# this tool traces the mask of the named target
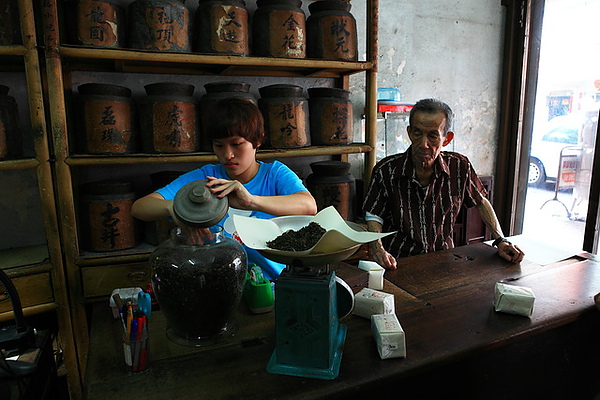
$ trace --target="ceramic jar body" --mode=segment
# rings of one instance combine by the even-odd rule
[[[332,160],[330,161],[315,162],[310,164],[313,173],[307,177],[306,181],[307,187],[316,200],[318,211],[330,206],[334,206],[343,219],[352,221],[355,215],[354,208],[355,210],[356,187],[355,179],[349,172],[350,164],[346,162]]]
[[[149,264],[152,269],[152,286],[169,326],[167,334],[170,339],[182,345],[197,346],[208,345],[226,338],[234,334],[236,329],[234,314],[241,298],[247,267],[246,253],[238,242],[223,235],[220,227],[210,227],[211,232],[204,235],[201,241],[196,243],[179,228],[173,228],[170,239],[159,245],[149,258]]]
[[[79,139],[79,151],[89,154],[125,154],[135,152],[137,148],[137,135],[134,125],[135,115],[133,103],[131,99],[131,90],[123,86],[108,84],[91,83],[78,86],[79,95],[80,115],[83,135]]]
[[[308,88],[311,132],[311,138],[313,145],[343,145],[352,143],[353,139],[353,106],[349,97],[351,93],[347,90],[336,88]]]
[[[112,48],[125,47],[126,43],[125,38],[125,11],[123,7],[115,1],[103,0],[78,0],[74,10],[76,23],[73,25],[74,31],[72,34],[75,43],[83,45]]]
[[[305,15],[300,7],[302,3],[301,0],[257,0],[258,7],[253,16],[253,53],[257,56],[269,57],[302,58],[306,58],[306,20]]]
[[[311,146],[308,100],[303,95],[303,89],[299,86],[287,84],[277,84],[259,88],[261,96],[259,100],[259,107],[265,120],[265,131],[266,147],[279,148],[293,148]]]
[[[198,8],[196,12],[196,47],[198,52],[236,55],[241,56],[248,56],[250,52],[249,49],[249,19],[245,1],[241,0],[200,0]]]
[[[137,223],[131,214],[131,206],[137,197],[130,182],[116,181],[100,181],[83,185],[81,189],[81,200],[80,213],[82,232],[82,247],[88,251],[99,252],[117,251],[135,247],[138,243],[138,230]]]
[[[129,5],[129,37],[130,47],[137,49],[170,52],[181,52],[188,53],[192,51],[191,41],[192,29],[192,20],[190,11],[186,8],[184,1],[170,0],[137,0]]]
[[[308,39],[307,54],[308,58],[316,58],[333,60],[358,61],[357,31],[356,21],[352,14],[349,12],[351,7],[350,3],[342,0],[322,0],[313,2],[309,6],[310,15],[307,19],[307,35]]]
[[[148,95],[139,102],[140,118],[140,128],[143,133],[142,147],[144,152],[153,153],[182,153],[199,151],[199,134],[198,101],[193,95],[194,86],[186,84],[165,82],[161,82],[144,86]]]

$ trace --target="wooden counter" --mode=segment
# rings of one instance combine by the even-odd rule
[[[449,395],[470,398],[525,398],[534,396],[582,398],[600,392],[600,385],[592,367],[600,358],[600,314],[594,305],[593,296],[600,291],[600,263],[587,253],[559,263],[543,266],[528,262],[512,265],[499,258],[494,249],[484,244],[476,244],[401,260],[397,271],[387,271],[384,291],[394,293],[398,318],[406,334],[407,358],[380,360],[370,329],[370,320],[350,315],[341,320],[348,328],[339,376],[332,381],[270,374],[265,369],[274,348],[274,313],[251,315],[242,304],[238,316],[240,331],[228,344],[201,349],[192,349],[171,343],[165,336],[165,321],[160,312],[154,314],[150,323],[150,365],[148,370],[135,374],[126,372],[119,338],[120,322],[112,319],[107,304],[97,304],[94,309],[85,390],[88,399],[140,398],[151,399],[183,398],[198,399],[268,399],[353,398],[389,394],[392,389],[411,398]],[[536,297],[532,318],[494,312],[492,305],[495,283],[503,280],[531,288]],[[344,265],[343,270],[356,268]]]

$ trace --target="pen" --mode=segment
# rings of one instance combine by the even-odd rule
[[[143,324],[142,333],[142,337],[140,355],[139,364],[140,362],[139,368],[140,372],[146,369],[147,359],[147,317],[143,315],[142,320],[142,326]]]
[[[126,332],[126,336],[127,340],[129,340],[131,333],[132,324],[133,316],[133,311],[131,302],[127,302],[127,317]]]
[[[133,371],[136,372],[139,366],[139,359],[141,343],[141,334],[143,327],[142,319],[137,317],[134,321],[132,336],[132,339],[134,348],[133,353],[134,351],[133,358]]]

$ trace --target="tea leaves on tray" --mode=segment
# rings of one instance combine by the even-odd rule
[[[286,251],[304,251],[313,247],[324,234],[327,231],[315,222],[311,222],[310,224],[296,231],[292,230],[288,230],[273,240],[266,243],[269,248]]]

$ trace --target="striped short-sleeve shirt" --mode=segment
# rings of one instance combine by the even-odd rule
[[[363,205],[363,210],[379,217],[383,220],[383,232],[398,231],[382,239],[384,247],[388,252],[396,257],[405,257],[454,247],[453,236],[453,228],[462,205],[468,208],[479,204],[487,192],[466,156],[452,152],[441,152],[434,164],[434,170],[430,184],[424,187],[418,182],[410,148],[405,152],[384,158],[374,167],[370,184]]]

